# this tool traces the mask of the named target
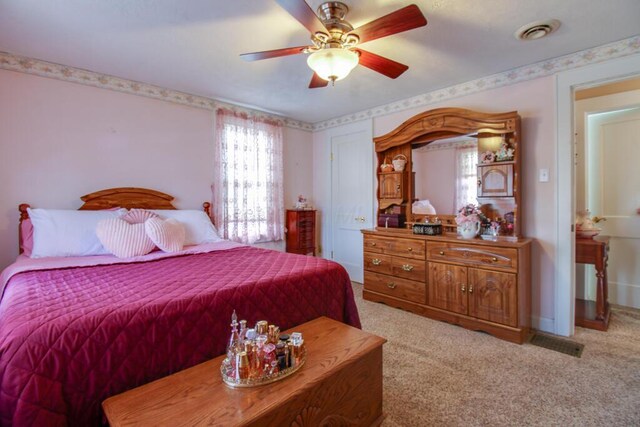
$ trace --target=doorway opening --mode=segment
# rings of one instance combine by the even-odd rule
[[[608,299],[611,304],[640,308],[640,270],[635,264],[640,255],[640,172],[637,167],[637,160],[640,156],[640,78],[633,78],[587,89],[576,91],[574,104],[576,131],[576,172],[575,191],[577,212],[588,210],[591,216],[604,219],[597,224],[602,235],[609,236]],[[576,269],[576,298],[595,301],[596,275],[593,266],[578,265]]]
[[[557,335],[570,336],[574,334],[575,310],[575,235],[574,231],[575,207],[575,166],[574,145],[575,141],[574,104],[574,94],[576,90],[599,86],[611,82],[624,80],[640,76],[640,55],[631,55],[613,60],[558,73],[556,83],[557,118],[556,169],[557,178],[556,193],[556,236],[555,259],[554,330]]]

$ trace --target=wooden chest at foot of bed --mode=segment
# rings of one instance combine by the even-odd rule
[[[252,388],[232,389],[224,384],[220,376],[220,366],[224,355],[209,361],[105,400],[102,404],[110,426],[133,425],[198,425],[251,426],[338,425],[361,426],[379,425],[382,421],[382,346],[387,340],[325,317],[321,317],[294,328],[290,331],[302,332],[307,350],[307,360],[299,371],[281,381]]]

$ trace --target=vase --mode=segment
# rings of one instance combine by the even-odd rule
[[[469,221],[458,225],[458,229],[460,236],[464,239],[472,239],[476,237],[480,230],[480,221],[473,222]]]

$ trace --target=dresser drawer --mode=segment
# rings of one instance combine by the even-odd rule
[[[422,304],[426,304],[426,287],[425,283],[418,282],[366,271],[364,273],[364,285],[365,289],[375,292],[386,294],[397,298]]]
[[[392,257],[380,254],[364,252],[364,269],[366,270],[384,274],[392,274]]]
[[[366,251],[378,253],[388,253],[390,246],[394,242],[393,239],[388,239],[381,237],[368,235],[364,235],[364,250]]]
[[[311,230],[306,230],[303,232],[299,233],[299,240],[300,242],[307,241],[312,241],[313,239],[313,230],[309,229]]]
[[[391,261],[391,275],[416,281],[425,282],[426,278],[426,262],[422,260],[416,260],[408,258],[393,257]]]
[[[393,255],[409,258],[417,259],[421,260],[425,260],[425,241],[409,239],[394,239],[390,244],[387,249],[386,253]]]
[[[313,220],[315,217],[315,211],[311,210],[307,210],[309,211],[299,211],[298,216],[300,220]]]
[[[312,229],[314,225],[314,221],[313,218],[304,219],[304,218],[299,220],[298,225],[298,229],[303,230]]]
[[[439,261],[459,263],[476,266],[483,266],[513,271],[517,271],[517,250],[509,248],[501,248],[469,245],[450,243],[435,243],[429,242],[427,246],[428,248],[427,258],[431,261]]]

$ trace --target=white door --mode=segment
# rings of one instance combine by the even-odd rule
[[[598,224],[602,229],[601,234],[610,236],[610,250],[608,267],[609,303],[640,308],[640,269],[638,265],[640,258],[640,107],[616,111],[588,115],[588,149],[587,158],[588,196],[587,205],[592,215],[607,218]],[[586,275],[592,281],[587,288],[587,296],[595,300],[595,281],[592,267]]]
[[[373,227],[373,147],[371,121],[367,121],[363,123],[337,130],[330,138],[332,154],[331,170],[332,184],[331,204],[332,208],[331,222],[332,248],[332,259],[344,266],[352,281],[363,283],[363,241],[361,229]]]

